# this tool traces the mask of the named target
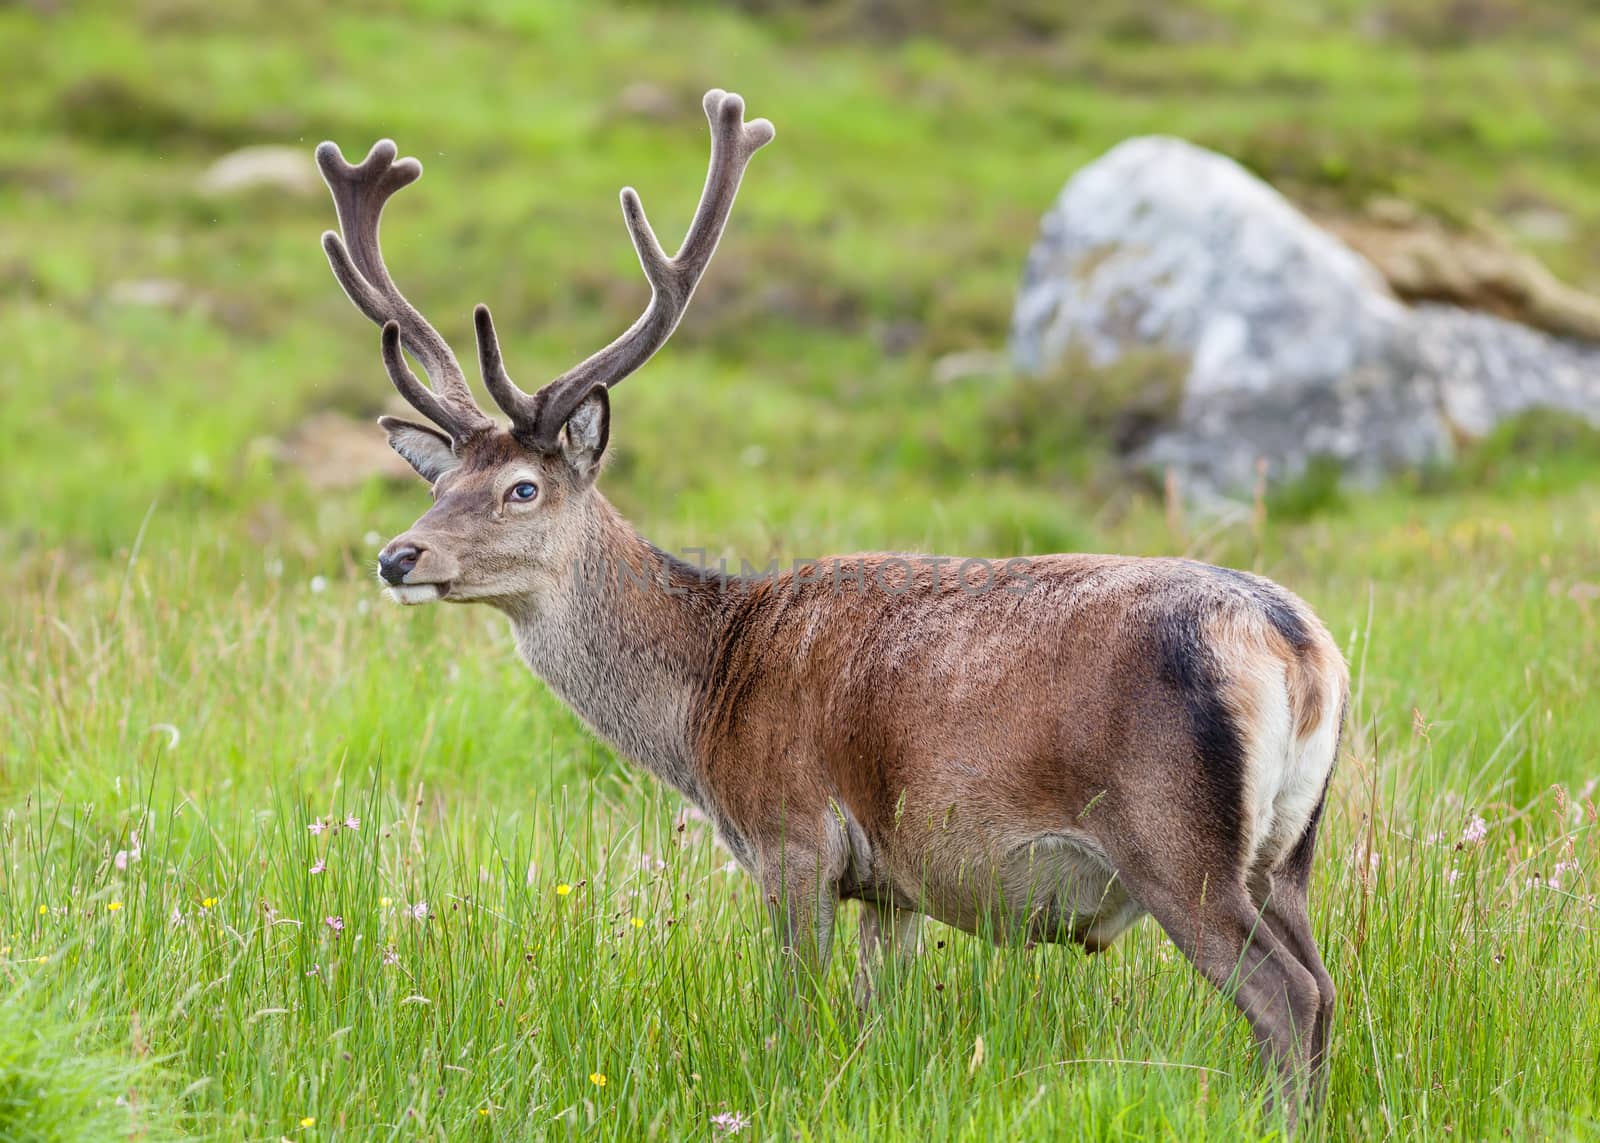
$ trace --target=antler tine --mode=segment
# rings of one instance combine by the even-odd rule
[[[481,375],[488,391],[495,402],[511,419],[514,431],[521,431],[518,427],[533,424],[535,399],[516,386],[506,371],[489,307],[480,303],[473,312]]]
[[[477,407],[456,357],[439,334],[403,296],[386,270],[379,242],[379,224],[385,203],[394,193],[421,177],[422,165],[414,158],[396,159],[396,144],[386,139],[375,144],[360,165],[349,165],[335,143],[323,142],[316,150],[317,163],[334,199],[342,236],[329,230],[323,236],[323,246],[337,280],[357,307],[383,329],[383,357],[392,381],[408,402],[459,440],[492,427],[492,422]],[[406,365],[400,350],[401,344],[419,360],[435,388],[425,387]]]
[[[744,122],[742,97],[715,88],[705,95],[703,105],[711,130],[711,156],[707,178],[695,216],[677,253],[668,258],[655,237],[637,193],[629,186],[620,193],[624,218],[652,294],[647,308],[625,333],[530,396],[516,387],[505,374],[488,311],[479,307],[477,326],[485,382],[497,403],[511,418],[517,433],[541,449],[554,450],[567,418],[597,386],[614,386],[640,367],[664,345],[677,326],[723,232],[746,166],[755,152],[774,138],[774,128],[765,118]]]

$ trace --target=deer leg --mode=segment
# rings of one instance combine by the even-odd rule
[[[1308,1060],[1311,1072],[1313,1101],[1319,1106],[1325,1093],[1328,1062],[1328,1041],[1336,999],[1336,988],[1321,958],[1311,927],[1306,880],[1291,868],[1278,878],[1268,874],[1252,883],[1252,891],[1273,934],[1311,974],[1316,984],[1319,1000],[1317,1013],[1310,1040]]]
[[[854,996],[858,1009],[866,1011],[872,1003],[884,971],[889,962],[904,964],[915,955],[919,938],[922,916],[914,911],[863,900],[860,906],[858,961],[854,984]]]
[[[1309,887],[1319,826],[1323,813],[1323,803],[1319,803],[1299,840],[1274,871],[1265,878],[1269,892],[1265,898],[1266,914],[1274,929],[1315,978],[1319,995],[1319,1009],[1310,1049],[1314,1102],[1319,1106],[1325,1094],[1328,1066],[1328,1045],[1336,999],[1336,989],[1320,955],[1311,927],[1309,912]]]
[[[820,855],[789,846],[762,865],[760,880],[777,936],[780,959],[788,977],[791,992],[804,982],[817,982],[825,970],[829,959],[837,900],[836,877],[824,866]]]
[[[1160,886],[1138,886],[1136,896],[1200,973],[1232,1000],[1247,1018],[1267,1071],[1274,1076],[1289,1132],[1293,1130],[1304,1095],[1304,1078],[1321,1001],[1316,979],[1269,926],[1264,924],[1242,887],[1208,886],[1207,893],[1175,894]]]

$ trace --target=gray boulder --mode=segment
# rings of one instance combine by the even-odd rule
[[[1130,352],[1155,350],[1175,357],[1184,370],[1181,394],[1166,421],[1136,447],[1132,461],[1158,471],[1174,467],[1190,493],[1201,498],[1249,491],[1261,462],[1272,478],[1295,477],[1317,457],[1331,457],[1350,476],[1365,483],[1391,471],[1449,458],[1459,439],[1484,434],[1507,415],[1547,405],[1600,419],[1600,346],[1554,337],[1496,317],[1441,305],[1409,306],[1396,299],[1369,263],[1232,160],[1178,139],[1142,136],[1126,141],[1073,176],[1046,217],[1028,262],[1013,318],[1012,357],[1018,370],[1039,376],[1070,368],[1109,369]]]

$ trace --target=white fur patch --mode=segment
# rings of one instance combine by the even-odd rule
[[[1280,801],[1293,776],[1292,717],[1286,676],[1282,664],[1273,657],[1260,654],[1254,656],[1253,669],[1244,675],[1255,692],[1258,715],[1256,723],[1247,730],[1247,763],[1250,834],[1247,866],[1253,864],[1256,856],[1271,837],[1279,831]]]
[[[573,447],[578,450],[589,451],[599,446],[603,425],[599,402],[590,400],[581,404],[569,418],[566,425],[569,439]]]
[[[439,587],[434,584],[401,584],[388,587],[387,591],[391,599],[403,605],[418,605],[434,602],[442,597]]]
[[[598,470],[609,435],[609,403],[602,390],[588,396],[569,417],[565,425],[564,452],[569,462],[583,474],[592,475]]]
[[[1280,674],[1272,686],[1261,693],[1263,716],[1253,735],[1249,752],[1252,781],[1252,828],[1249,866],[1263,861],[1269,868],[1277,865],[1300,838],[1320,798],[1335,760],[1334,751],[1342,709],[1341,683],[1337,672],[1327,673],[1319,720],[1306,735],[1294,736],[1286,680]]]
[[[1285,845],[1291,845],[1298,839],[1322,795],[1336,760],[1335,752],[1344,712],[1342,679],[1337,671],[1328,671],[1319,722],[1307,734],[1297,739],[1294,745],[1294,761],[1288,778],[1278,796],[1277,817],[1293,830]]]

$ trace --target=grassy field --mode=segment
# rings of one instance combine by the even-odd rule
[[[1070,171],[1129,133],[1169,131],[1233,151],[1308,201],[1399,194],[1445,216],[1513,220],[1531,204],[1565,218],[1566,237],[1521,239],[1572,283],[1600,287],[1600,21],[1580,6],[1369,4],[1110,3],[1071,23],[1024,1],[926,14],[910,3],[708,6],[139,3],[0,8],[0,329],[8,470],[0,491],[6,605],[0,609],[0,1139],[1034,1138],[1269,1138],[1245,1027],[1146,922],[1106,956],[989,946],[936,926],[884,1005],[862,1019],[848,999],[854,932],[844,920],[823,1008],[808,1037],[774,1036],[771,939],[757,893],[697,821],[595,741],[518,663],[503,622],[485,610],[388,608],[370,579],[373,553],[427,502],[416,482],[317,490],[275,444],[320,411],[370,417],[387,399],[375,333],[338,293],[315,241],[334,216],[323,193],[208,196],[196,183],[213,159],[244,143],[339,141],[349,153],[390,134],[430,172],[395,204],[384,235],[397,280],[462,349],[472,302],[491,301],[519,381],[558,371],[626,323],[644,299],[614,195],[632,182],[666,238],[684,224],[704,163],[698,92],[729,86],[778,124],[779,140],[757,158],[723,249],[673,346],[617,394],[608,492],[657,543],[761,560],[882,546],[1000,556],[1077,549],[1189,554],[1274,575],[1316,605],[1352,661],[1357,694],[1314,883],[1314,922],[1341,993],[1328,1114],[1311,1132],[1334,1138],[1600,1138],[1600,941],[1597,926],[1600,614],[1600,452],[1592,435],[1522,425],[1443,472],[1420,473],[1375,492],[1288,490],[1232,524],[1190,519],[1117,479],[1074,402],[1002,375],[930,383],[942,354],[1003,346],[1011,295],[1039,215]]]

